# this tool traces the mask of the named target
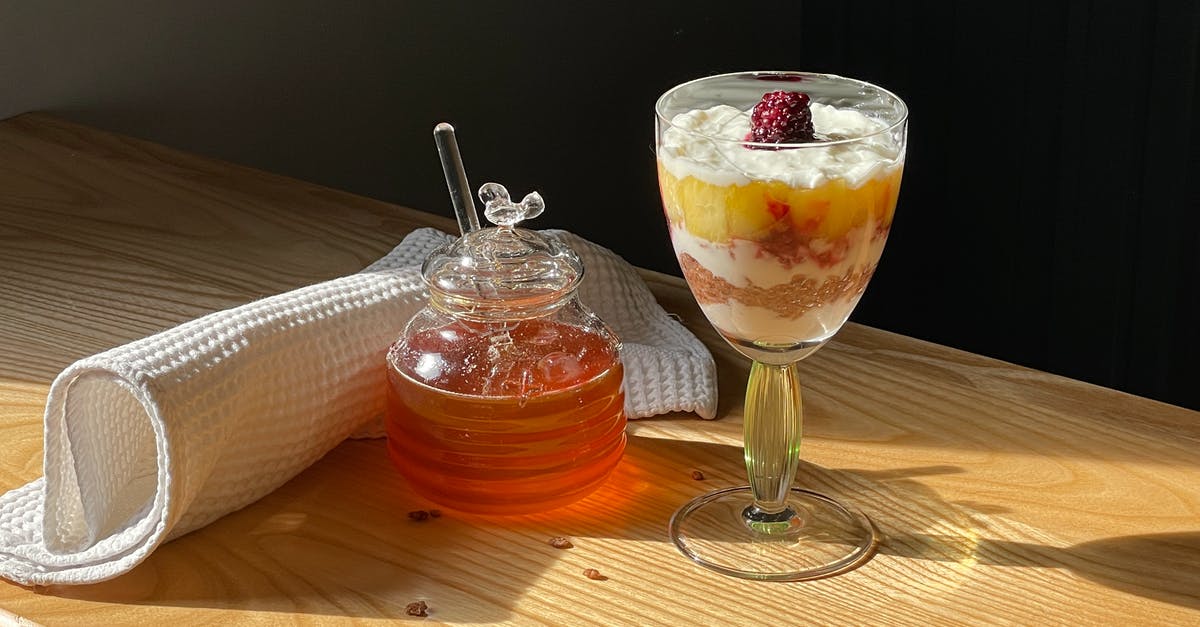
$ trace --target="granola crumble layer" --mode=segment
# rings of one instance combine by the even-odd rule
[[[752,284],[739,287],[717,276],[702,265],[690,254],[684,253],[679,258],[681,268],[699,304],[722,304],[733,300],[748,306],[765,308],[781,318],[794,319],[799,318],[815,308],[832,304],[838,301],[852,301],[861,296],[875,269],[875,264],[859,268],[848,269],[844,275],[827,277],[821,281],[800,275],[795,277],[788,283],[766,287],[760,287]]]

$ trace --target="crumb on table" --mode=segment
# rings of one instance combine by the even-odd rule
[[[423,617],[428,617],[428,606],[426,602],[422,600],[420,600],[408,604],[405,609],[405,613],[410,616]]]
[[[584,576],[592,580],[602,581],[608,579],[608,577],[600,573],[597,569],[593,568],[588,568],[583,571]]]
[[[548,541],[549,545],[555,548],[562,549],[569,549],[574,547],[573,543],[568,538],[560,536],[554,536]]]

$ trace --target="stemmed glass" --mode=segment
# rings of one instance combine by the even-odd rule
[[[799,462],[802,412],[797,363],[820,348],[840,329],[856,305],[879,260],[894,214],[905,156],[907,106],[892,93],[865,82],[830,75],[794,72],[746,72],[708,77],[682,84],[665,93],[656,103],[656,140],[660,189],[674,248],[689,286],[710,322],[732,346],[752,361],[744,408],[744,454],[750,485],[715,491],[692,500],[677,511],[670,522],[671,539],[684,554],[703,566],[728,575],[757,580],[794,581],[830,576],[859,566],[874,554],[878,536],[867,517],[822,494],[792,486]],[[802,92],[810,97],[815,137],[792,143],[755,143],[749,113],[767,92]]]

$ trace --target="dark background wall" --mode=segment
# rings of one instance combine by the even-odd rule
[[[879,83],[906,98],[912,111],[909,155],[898,218],[883,263],[854,319],[863,323],[1200,409],[1199,333],[1200,131],[1197,94],[1200,5],[1189,0],[952,3],[854,2],[616,4],[298,1],[200,2],[0,0],[0,117],[35,110],[438,213],[450,214],[430,132],[437,121],[454,122],[474,185],[495,179],[519,194],[538,188],[550,207],[535,226],[569,228],[610,247],[637,264],[677,274],[658,204],[652,153],[652,104],[661,92],[679,82],[708,74],[745,69],[805,69],[843,74]]]

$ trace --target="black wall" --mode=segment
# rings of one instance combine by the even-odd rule
[[[262,1],[245,3],[63,2],[0,4],[0,114],[43,108],[94,125],[431,211],[450,214],[430,130],[438,120],[455,123],[473,184],[499,180],[519,195],[538,188],[549,206],[535,226],[569,228],[614,249],[637,264],[677,274],[658,203],[652,151],[652,104],[661,92],[679,82],[708,74],[745,69],[803,69],[848,75],[882,84],[906,99],[911,109],[909,158],[895,228],[882,264],[854,318],[859,322],[1200,409],[1199,257],[1200,119],[1197,115],[1199,4],[1189,1],[922,3],[821,2],[621,4]]]

